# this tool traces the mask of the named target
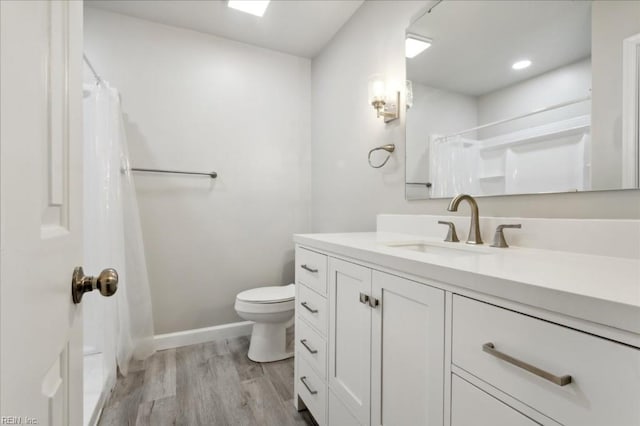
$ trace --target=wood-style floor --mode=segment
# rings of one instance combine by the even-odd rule
[[[160,426],[164,425],[249,426],[305,426],[315,424],[307,411],[298,413],[293,406],[293,359],[263,364],[250,361],[247,356],[249,337],[237,338],[167,350],[158,352],[143,363],[133,364],[127,377],[119,377],[115,388],[106,404],[98,424],[102,426],[109,425],[145,425]]]

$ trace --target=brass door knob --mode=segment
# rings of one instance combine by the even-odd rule
[[[111,268],[105,269],[96,277],[85,275],[82,267],[76,267],[73,274],[72,281],[72,298],[74,303],[77,304],[81,302],[84,293],[97,289],[103,296],[108,297],[116,293],[118,286],[118,274],[116,270]]]

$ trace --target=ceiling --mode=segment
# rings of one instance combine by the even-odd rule
[[[317,55],[360,6],[364,0],[272,0],[262,18],[228,8],[226,0],[85,0],[85,6],[116,12],[168,25],[194,30],[299,56],[311,58]]]
[[[417,20],[407,31],[433,39],[432,46],[416,57],[407,60],[407,71],[408,79],[435,87],[473,96],[485,94],[590,56],[591,48],[591,1],[550,1],[524,0],[520,1],[445,1]],[[522,59],[531,59],[532,65],[524,70],[516,71],[511,68],[512,63]]]

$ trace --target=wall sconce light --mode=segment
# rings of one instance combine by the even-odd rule
[[[410,80],[406,80],[406,88],[405,101],[405,105],[407,110],[411,108],[413,105],[413,88],[412,81]]]
[[[383,117],[385,124],[399,118],[400,91],[392,89],[391,94],[388,93],[389,89],[385,83],[384,79],[379,73],[370,77],[369,82],[369,100],[371,104],[376,110],[378,118]]]

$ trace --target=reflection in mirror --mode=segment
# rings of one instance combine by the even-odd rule
[[[407,30],[407,37],[429,40],[432,45],[407,60],[406,172],[406,193],[408,199],[451,197],[462,192],[477,196],[638,188],[638,145],[640,53],[640,2],[610,1],[453,1],[445,0],[415,21]]]

